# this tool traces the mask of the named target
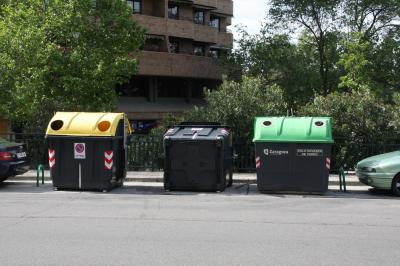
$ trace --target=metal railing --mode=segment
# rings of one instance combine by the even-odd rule
[[[340,167],[345,166],[346,169],[352,169],[358,161],[370,156],[393,151],[400,150],[400,139],[384,139],[376,143],[348,143],[349,141],[345,139],[337,139],[332,147],[332,172],[339,172]],[[128,171],[135,171],[148,170],[155,171],[162,170],[163,166],[163,145],[161,136],[133,135],[129,146],[128,155]],[[26,143],[31,162],[32,169],[36,169],[37,165],[42,164],[47,168],[48,164],[47,144],[43,134],[23,133],[19,134],[13,133],[11,134],[0,135],[0,137],[13,141],[21,143]],[[254,145],[246,143],[234,142],[234,150],[236,157],[234,164],[234,170],[238,172],[251,172],[255,171],[255,158]]]
[[[131,138],[131,142],[129,147],[128,156],[128,170],[132,171],[149,170],[153,171],[157,170],[161,170],[163,168],[162,161],[163,146],[162,141],[162,137],[149,136],[143,135],[133,135]]]

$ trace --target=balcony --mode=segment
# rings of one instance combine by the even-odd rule
[[[217,0],[194,0],[193,3],[194,5],[198,5],[207,7],[216,8],[217,6]]]
[[[233,16],[233,1],[231,0],[218,0],[217,3],[217,10],[216,12],[224,14],[231,16]]]
[[[232,48],[233,42],[233,35],[232,33],[224,32],[219,32],[218,35],[217,44],[228,48]]]
[[[174,37],[189,39],[199,42],[209,43],[221,45],[227,47],[231,47],[233,38],[231,33],[221,32],[214,28],[207,25],[203,25],[195,24],[192,20],[186,19],[179,20],[169,19],[144,15],[135,14],[133,17],[137,22],[147,30],[147,33],[155,35],[166,35]]]
[[[209,43],[217,43],[218,39],[218,31],[216,28],[208,26],[196,24],[194,24],[194,34],[193,38],[195,41]]]
[[[139,75],[159,76],[174,77],[197,78],[220,80],[222,79],[222,72],[215,59],[208,57],[197,56],[184,54],[175,54],[159,52],[143,51],[140,57],[139,71]]]
[[[167,30],[166,34],[170,36],[178,37],[180,38],[193,39],[194,35],[194,25],[193,21],[187,20],[182,20],[168,19],[167,22]]]
[[[165,35],[165,34],[167,30],[167,26],[165,18],[143,15],[136,14],[133,16],[135,21],[136,21],[147,30],[148,33],[156,35]]]

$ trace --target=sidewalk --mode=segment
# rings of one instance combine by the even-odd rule
[[[139,172],[129,171],[126,178],[125,182],[140,182],[159,183],[163,183],[163,172],[152,172],[148,171],[144,172]],[[256,183],[256,173],[234,173],[233,178],[233,183],[249,183],[251,184]],[[25,173],[26,174],[10,178],[8,179],[15,181],[22,180],[36,180],[37,176],[36,171],[32,170]],[[353,172],[349,172],[346,176],[346,182],[347,186],[366,186],[358,181],[358,179]],[[339,179],[338,175],[330,175],[329,182],[329,186],[339,186]],[[44,171],[45,180],[50,181],[50,173],[47,169],[46,171]]]

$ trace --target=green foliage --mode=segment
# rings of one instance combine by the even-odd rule
[[[43,128],[54,111],[110,111],[114,109],[116,97],[114,88],[115,84],[123,82],[136,72],[137,66],[137,59],[132,55],[138,52],[144,41],[144,32],[131,18],[132,12],[124,1],[114,0],[72,0],[68,1],[54,0],[49,1],[37,0],[22,0],[20,1],[9,1],[1,8],[0,17],[0,81],[1,112],[15,124],[22,124],[26,129],[33,128],[38,130]]]
[[[400,134],[400,111],[398,107],[400,106],[400,93],[395,93],[393,96],[393,103],[394,101],[392,112],[393,113],[392,120],[390,124],[390,125],[396,129],[396,133],[394,137],[399,136]]]
[[[379,90],[375,90],[381,97],[387,101],[391,102],[394,94],[400,92],[400,31],[393,31],[383,38],[382,42],[378,43],[374,48],[369,54],[369,59],[371,63],[371,77],[374,82]]]
[[[400,90],[400,77],[398,69],[399,64],[400,26],[397,21],[400,14],[400,2],[396,0],[325,0],[321,1],[309,0],[272,0],[269,5],[269,11],[264,25],[259,34],[249,35],[245,30],[241,29],[237,47],[230,55],[225,65],[228,70],[228,78],[238,81],[243,73],[253,76],[261,76],[266,82],[278,84],[284,92],[285,98],[291,108],[295,110],[319,95],[326,95],[335,91],[369,89],[390,101],[393,93]]]
[[[334,93],[322,98],[322,96],[315,98],[314,102],[305,106],[299,111],[299,115],[305,115],[316,116],[320,115],[333,117],[334,123],[334,135],[337,137],[349,137],[354,141],[361,143],[373,142],[378,141],[384,137],[386,133],[395,131],[392,119],[392,106],[385,103],[374,95],[371,91],[366,90],[349,93]]]
[[[227,68],[229,72],[228,76],[231,80],[240,81],[243,73],[249,76],[262,77],[265,84],[275,84],[282,88],[285,100],[288,104],[289,108],[296,109],[296,107],[309,102],[318,92],[320,85],[318,70],[318,66],[314,61],[314,54],[307,42],[301,40],[301,45],[296,45],[290,42],[288,35],[275,35],[271,36],[267,35],[259,34],[251,36],[246,33],[242,33],[242,38],[238,44],[238,48],[230,54]],[[229,66],[231,64],[237,67]]]
[[[329,116],[333,118],[333,131],[335,140],[341,147],[337,154],[337,160],[343,164],[344,163],[351,167],[366,154],[362,147],[371,144],[383,144],[390,138],[399,138],[400,134],[397,119],[400,112],[391,105],[385,103],[368,90],[361,90],[350,93],[334,93],[324,97],[318,97],[311,103],[305,106],[300,110],[299,115],[306,116]]]
[[[246,69],[249,69],[248,63],[250,62],[249,57],[249,51],[252,44],[252,36],[248,34],[244,28],[237,26],[237,30],[239,38],[235,40],[238,47],[238,49],[233,50],[224,55],[222,55],[219,61],[221,66],[224,71],[224,73],[229,80],[233,80],[239,82],[241,81],[242,77],[245,73]]]
[[[276,25],[276,29],[288,30],[290,32],[301,30],[310,36],[314,50],[318,55],[318,61],[320,81],[320,85],[319,94],[326,95],[330,92],[332,92],[332,88],[329,79],[331,68],[331,63],[328,57],[328,53],[330,41],[330,36],[337,31],[337,25],[335,22],[339,12],[340,0],[322,0],[318,1],[312,0],[272,0],[269,12],[269,16],[271,20],[271,24]]]
[[[343,10],[342,23],[346,28],[350,28],[351,32],[361,33],[364,39],[368,41],[379,40],[381,36],[394,29],[399,29],[398,19],[400,15],[400,1],[396,0],[343,0]]]
[[[370,49],[370,43],[363,38],[361,34],[355,33],[350,39],[345,41],[344,46],[345,50],[337,64],[344,66],[343,67],[346,73],[346,74],[340,77],[340,81],[341,81],[338,87],[357,91],[360,90],[368,90],[373,87],[371,77],[371,62],[367,59],[368,54],[367,54]]]
[[[253,127],[254,117],[258,116],[285,115],[287,108],[283,96],[282,90],[277,85],[266,85],[261,78],[244,77],[241,83],[233,81],[225,81],[218,90],[208,93],[206,97],[207,102],[207,106],[196,108],[192,111],[185,114],[183,118],[187,121],[202,122],[218,122],[232,127],[238,141],[248,143],[250,146],[253,133]]]

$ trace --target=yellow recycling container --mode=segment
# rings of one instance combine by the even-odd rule
[[[50,121],[46,133],[46,137],[48,144],[49,166],[54,188],[59,189],[96,190],[108,191],[114,187],[121,186],[126,175],[127,157],[127,147],[132,131],[128,121],[124,113],[96,113],[74,112],[57,112]]]

